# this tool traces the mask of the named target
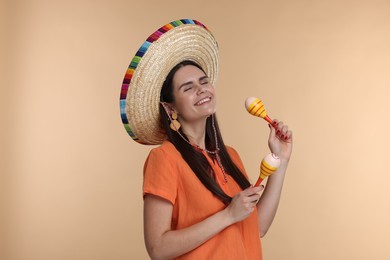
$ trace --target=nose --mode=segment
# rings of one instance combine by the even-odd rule
[[[201,84],[197,84],[197,94],[199,95],[205,92],[206,92],[206,87],[205,86]]]

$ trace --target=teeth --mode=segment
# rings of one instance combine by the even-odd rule
[[[196,105],[200,105],[212,99],[210,97],[206,97],[208,98],[205,98],[197,102]]]

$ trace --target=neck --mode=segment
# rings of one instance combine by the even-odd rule
[[[183,131],[186,135],[191,143],[196,145],[203,149],[205,149],[205,137],[206,129],[205,131],[206,125],[206,120],[200,120],[202,121],[187,123],[189,122],[182,122],[182,127]]]

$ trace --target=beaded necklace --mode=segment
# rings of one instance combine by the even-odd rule
[[[215,125],[214,120],[214,115],[212,115],[212,125],[214,132],[214,137],[216,141],[216,149],[212,151],[210,151],[195,144],[190,143],[178,130],[176,131],[183,140],[195,148],[203,152],[206,152],[210,154],[215,155],[217,162],[217,163],[221,169],[223,176],[224,179],[223,184],[225,184],[228,182],[225,169],[224,168],[219,154],[220,152],[219,144],[218,142]]]
[[[177,128],[175,124],[174,127],[181,138],[187,143],[196,149],[202,152],[205,152],[216,156],[217,164],[218,164],[223,174],[223,179],[224,179],[222,183],[225,184],[228,182],[227,175],[222,163],[220,156],[220,150],[218,141],[217,136],[214,119],[214,115],[215,114],[211,115],[212,119],[212,125],[214,132],[214,136],[216,143],[216,149],[212,151],[210,151],[195,144],[193,144],[186,139],[180,132],[178,128]],[[167,114],[170,121],[172,122],[173,120],[164,103],[165,102],[161,102],[162,105]]]

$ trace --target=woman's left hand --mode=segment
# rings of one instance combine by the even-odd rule
[[[274,127],[270,126],[270,133],[268,141],[269,149],[270,147],[271,152],[278,156],[282,160],[289,161],[291,155],[292,149],[292,131],[287,128],[289,127],[282,122],[283,121],[279,121],[276,119],[274,120],[273,121],[273,125],[276,126],[276,130]]]

